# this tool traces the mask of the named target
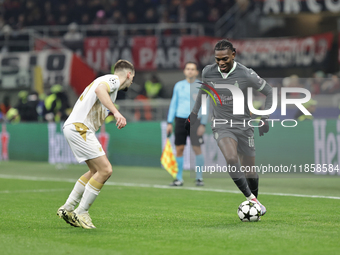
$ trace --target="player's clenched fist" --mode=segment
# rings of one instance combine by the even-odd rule
[[[126,126],[127,123],[125,117],[124,117],[118,112],[117,111],[114,115],[114,116],[116,120],[116,125],[118,129],[120,129]]]

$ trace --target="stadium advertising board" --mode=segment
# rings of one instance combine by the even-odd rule
[[[0,88],[9,89],[24,89],[29,87],[33,78],[32,70],[34,66],[40,66],[42,69],[43,80],[45,84],[69,84],[69,73],[73,52],[66,50],[61,50],[55,51],[47,50],[42,52],[12,53],[0,54]]]
[[[305,170],[304,164],[319,166],[329,165],[336,166],[340,163],[340,120],[331,120],[317,119],[319,120],[301,122],[294,130],[286,129],[279,125],[271,129],[272,136],[261,136],[261,143],[257,144],[257,165],[287,166],[292,164],[296,171]],[[53,123],[38,123],[32,124],[21,123],[17,124],[0,125],[0,160],[13,160],[44,161],[53,164],[70,164],[77,163],[62,133],[62,125]],[[167,139],[166,130],[167,122],[142,122],[140,123],[131,123],[128,130],[120,130],[121,136],[114,136],[117,131],[115,125],[106,125],[106,130],[99,131],[97,135],[105,150],[112,165],[160,166],[161,153]],[[225,159],[216,145],[211,129],[207,127],[207,131],[204,135],[204,144],[201,149],[205,159],[206,165],[225,165]],[[194,165],[195,159],[190,147],[186,146],[184,153],[184,168],[188,169]],[[340,175],[340,171],[326,172],[322,171],[318,174],[332,174]],[[170,136],[170,140],[174,149],[174,137]],[[255,140],[260,138],[255,131]],[[109,134],[116,139],[110,139]],[[133,141],[134,147],[129,146]],[[190,145],[190,138],[186,143]],[[34,149],[31,148],[34,143]]]
[[[185,63],[189,61],[194,61],[203,66],[214,63],[214,58],[213,49],[215,44],[220,38],[216,38],[203,36],[198,37],[194,36],[167,36],[160,38],[152,36],[139,36],[137,37],[128,37],[121,39],[105,37],[95,38],[86,38],[84,41],[84,48],[86,60],[89,65],[96,70],[110,70],[112,64],[121,58],[127,59],[133,62],[137,70],[176,69],[183,68]],[[237,61],[249,67],[256,68],[281,68],[317,66],[322,66],[327,62],[329,53],[333,40],[333,33],[326,33],[313,36],[297,38],[276,38],[237,40],[233,40],[233,44],[237,51]]]
[[[311,13],[329,12],[336,13],[340,11],[340,1],[326,0],[254,0],[261,5],[261,9],[263,13],[268,14],[296,14],[304,12]]]
[[[96,76],[92,69],[83,61],[82,61],[80,57],[68,50],[44,50],[38,52],[12,53],[0,54],[0,89],[30,89],[30,86],[33,84],[34,76],[33,68],[37,66],[41,67],[42,72],[41,73],[43,81],[45,86],[57,84],[67,85],[71,84],[77,93],[81,94],[84,89]]]

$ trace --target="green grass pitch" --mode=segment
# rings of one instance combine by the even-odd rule
[[[219,179],[205,178],[206,186],[194,191],[194,180],[185,172],[185,188],[166,188],[172,179],[165,171],[159,168],[114,167],[114,172],[108,183],[104,187],[91,209],[90,214],[97,229],[89,230],[71,227],[56,216],[57,209],[64,203],[76,180],[86,169],[86,165],[76,165],[58,169],[54,166],[44,163],[20,162],[0,162],[0,195],[1,199],[0,250],[1,255],[14,254],[99,254],[269,254],[339,254],[340,199],[287,196],[281,196],[272,193],[283,193],[340,197],[340,178],[290,178],[260,179],[260,200],[267,208],[268,212],[259,222],[244,223],[239,220],[236,212],[239,204],[245,200],[230,179]]]

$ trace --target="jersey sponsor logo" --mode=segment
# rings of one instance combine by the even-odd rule
[[[223,94],[221,94],[220,99],[221,97],[222,105],[229,105],[233,103],[233,98],[232,94],[231,96],[226,96]],[[216,95],[214,95],[215,99],[217,99]]]
[[[199,82],[201,84],[204,86],[205,86],[211,90],[215,94],[214,96],[207,90],[201,87],[202,88],[198,87],[198,89],[200,89],[204,91],[211,97],[215,104],[216,105],[217,105],[216,101],[214,97],[216,96],[222,106],[222,102],[221,99],[219,95],[214,88],[205,83]]]

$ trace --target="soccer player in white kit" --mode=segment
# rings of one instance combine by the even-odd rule
[[[108,180],[112,173],[112,167],[101,145],[95,135],[95,133],[100,127],[110,112],[112,112],[116,120],[116,125],[119,130],[126,126],[126,120],[117,109],[114,104],[119,90],[125,91],[131,86],[135,73],[134,67],[129,61],[123,60],[119,60],[114,67],[114,74],[110,74],[99,77],[87,86],[77,101],[70,115],[64,124],[63,131],[66,138],[77,160],[80,163],[85,161],[90,170],[80,177],[76,183],[65,204],[58,209],[57,215],[71,225],[77,227],[82,227],[88,229],[96,228],[93,224],[88,212],[104,184]],[[75,209],[78,203],[80,205]]]

